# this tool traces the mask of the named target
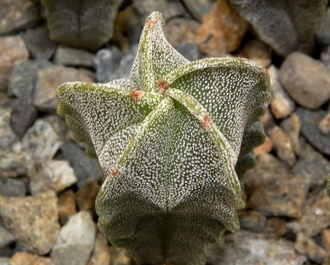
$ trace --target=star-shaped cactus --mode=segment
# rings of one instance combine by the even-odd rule
[[[264,141],[262,125],[258,119],[263,113],[269,101],[269,78],[266,70],[249,60],[229,58],[211,58],[190,62],[177,52],[166,40],[163,32],[164,21],[160,13],[154,11],[147,20],[140,41],[138,53],[134,62],[129,80],[121,79],[105,84],[96,84],[77,82],[65,83],[58,88],[58,114],[65,114],[68,127],[73,131],[76,139],[86,143],[86,153],[96,156],[107,177],[101,188],[97,198],[96,209],[99,216],[99,228],[109,239],[112,244],[123,248],[140,263],[157,264],[172,263],[178,265],[203,264],[209,244],[217,242],[221,245],[225,230],[238,231],[239,225],[236,210],[244,206],[241,196],[241,189],[238,176],[255,164],[253,149]]]

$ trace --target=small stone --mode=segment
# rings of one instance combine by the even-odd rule
[[[123,55],[120,50],[115,47],[110,48],[112,49],[100,49],[97,53],[94,60],[94,63],[96,71],[96,77],[97,81],[102,83],[107,82],[108,78],[109,75],[117,69],[123,56]]]
[[[89,158],[77,145],[69,141],[64,143],[63,147],[62,147],[64,159],[68,160],[71,165],[72,166],[77,177],[78,178],[77,183],[78,188],[82,187],[87,179],[92,178],[97,182],[100,181],[103,176],[103,173],[98,164],[96,160]]]
[[[254,149],[254,154],[256,155],[265,154],[263,153],[268,153],[272,150],[273,146],[273,144],[272,140],[268,137],[267,136],[263,144]]]
[[[261,123],[262,122],[265,132],[267,132],[276,125],[275,121],[272,114],[271,113],[269,109],[270,108],[267,108],[264,115],[260,118]]]
[[[258,232],[262,232],[266,224],[266,217],[262,214],[260,212],[252,211],[239,211],[238,214],[241,229],[247,230],[258,233]]]
[[[42,59],[48,60],[53,56],[56,49],[56,43],[51,40],[49,36],[50,34],[48,29],[47,26],[42,26],[31,29],[29,29],[24,33],[22,34],[23,40],[24,38],[25,43],[33,58]]]
[[[301,232],[305,234],[306,236],[313,237],[320,233],[322,230],[330,225],[330,211],[329,196],[328,198],[325,188],[322,191],[312,196],[307,200],[305,208],[302,217],[294,221],[287,223],[287,228],[297,234]]]
[[[208,14],[212,8],[214,4],[215,0],[193,0],[195,1],[187,0],[183,0],[185,6],[193,16],[201,22],[203,17],[204,16]]]
[[[10,262],[10,258],[2,257],[0,257],[0,265],[14,265]]]
[[[38,119],[31,128],[27,131],[22,140],[22,144],[25,150],[31,154],[36,162],[39,163],[45,161],[51,160],[62,144],[62,143],[50,124],[48,122]]]
[[[10,125],[12,129],[18,137],[20,140],[24,135],[25,133],[28,129],[34,122],[37,118],[37,111],[29,101],[23,98],[15,98],[8,101],[8,104],[4,104],[3,106],[7,106],[11,108],[12,109],[12,113],[10,123]]]
[[[24,98],[25,101],[31,102],[33,101],[33,97],[37,80],[38,72],[41,69],[53,65],[49,61],[43,60],[28,60],[21,63],[14,67],[10,74],[9,78],[8,87],[8,95],[13,96],[20,98]]]
[[[291,137],[284,133],[282,129],[280,127],[276,126],[269,131],[269,134],[272,141],[278,157],[283,161],[287,163],[291,167],[295,164],[296,160],[292,142]]]
[[[278,73],[278,69],[274,66],[273,65],[268,68],[269,76],[270,74],[271,89],[272,101],[271,99],[270,107],[273,114],[277,119],[282,119],[288,116],[293,112],[295,108],[295,104],[289,97],[282,87],[281,83],[279,81]]]
[[[321,53],[320,58],[324,64],[327,68],[329,71],[330,69],[330,45],[325,48],[324,49]]]
[[[59,115],[49,115],[40,119],[50,124],[55,132],[58,136],[60,140],[61,141],[65,141],[69,140],[71,136],[70,136],[71,134],[63,118],[59,117]]]
[[[252,39],[243,45],[243,46],[238,52],[237,57],[241,57],[246,58],[252,60],[261,66],[265,68],[267,68],[271,63],[271,49],[265,44],[259,40],[257,39]]]
[[[63,226],[68,221],[70,217],[77,213],[76,207],[74,194],[72,190],[70,188],[59,195],[59,201],[58,205],[59,211],[60,222]]]
[[[295,248],[300,254],[305,255],[312,261],[317,263],[320,264],[326,256],[328,256],[327,252],[321,247],[318,245],[316,243],[312,238],[310,238],[302,233],[298,233],[295,244]]]
[[[14,67],[22,62],[28,60],[29,54],[21,37],[17,35],[13,35],[15,36],[0,37],[0,48],[1,46],[0,53],[0,91],[6,91],[7,87],[8,80],[10,73]]]
[[[327,178],[327,183],[326,190],[327,188],[327,193],[330,199],[330,173]]]
[[[299,104],[308,109],[316,109],[330,99],[330,71],[319,61],[312,58],[307,55],[300,52],[294,52],[287,57],[281,66],[279,74],[281,82],[289,95]]]
[[[270,238],[279,238],[285,235],[286,231],[286,221],[281,218],[275,217],[271,217],[269,218],[268,218],[265,226],[263,232]]]
[[[76,202],[80,211],[84,210],[87,211],[94,211],[95,207],[95,203],[96,197],[100,187],[94,179],[90,178],[86,180],[84,184],[75,194]]]
[[[234,235],[226,238],[226,244],[220,248],[215,244],[211,246],[210,255],[207,263],[219,265],[265,265],[269,264],[274,265],[303,265],[306,260],[304,256],[297,254],[294,249],[293,243],[284,239],[274,240],[276,239],[267,239],[265,234],[257,234],[241,230]]]
[[[32,195],[34,195],[49,190],[53,190],[58,193],[75,183],[76,183],[77,179],[75,175],[73,170],[69,164],[69,162],[65,160],[51,160],[45,162],[40,165],[38,169],[36,174],[30,177],[30,190]]]
[[[328,112],[325,117],[321,120],[319,124],[319,128],[320,132],[326,135],[329,135],[330,133],[330,112]]]
[[[0,178],[0,195],[8,197],[23,197],[26,195],[27,191],[27,180],[22,178]]]
[[[14,197],[8,198],[0,195],[0,218],[2,221],[4,226],[16,237],[18,249],[25,250],[38,255],[43,255],[49,252],[53,246],[56,240],[60,227],[58,221],[57,199],[55,192],[49,191],[33,197],[32,196],[22,197]]]
[[[329,257],[325,257],[323,260],[323,261],[322,265],[330,265],[330,257],[328,256]]]
[[[301,122],[301,132],[304,137],[319,151],[324,154],[329,155],[330,155],[330,135],[325,135],[320,132],[318,124],[319,124],[326,114],[326,112],[322,110],[316,111],[310,111],[306,109],[300,108],[298,108],[296,112],[296,113],[299,117]]]
[[[63,46],[59,46],[56,51],[54,60],[56,64],[58,64],[68,66],[76,66],[91,67],[92,69],[93,65],[94,55],[91,53],[81,49],[72,48]]]
[[[175,47],[177,51],[190,61],[194,61],[203,58],[203,54],[201,52],[199,48],[196,44],[187,42],[184,42]]]
[[[31,254],[27,252],[16,252],[12,257],[10,261],[11,263],[11,265],[55,265],[51,260],[50,258],[43,257],[36,255]]]
[[[112,261],[111,264],[116,265],[131,265],[132,263],[132,259],[126,256],[125,253],[124,249],[117,249],[116,252],[117,255],[115,257]],[[169,265],[171,265],[170,263]]]
[[[94,80],[84,72],[71,67],[57,66],[51,66],[46,68],[39,70],[38,75],[38,79],[35,92],[34,104],[39,110],[54,113],[56,113],[57,106],[56,89],[62,84],[66,82],[75,81],[91,82]]]
[[[51,257],[52,261],[56,264],[67,265],[86,265],[88,261],[94,246],[95,236],[96,231],[95,226],[90,214],[85,211],[81,211],[76,214],[70,218],[68,222],[62,227],[56,243],[53,248],[51,253]]]
[[[5,247],[16,241],[16,239],[13,234],[1,225],[0,226],[0,249]]]
[[[37,24],[40,20],[39,9],[37,2],[32,0],[2,0],[0,3],[0,35],[2,35],[10,33],[17,32],[26,28]]]
[[[330,252],[330,229],[324,229],[321,234],[321,242],[322,246],[326,251]]]
[[[198,28],[200,24],[196,21],[192,19],[184,18],[173,18],[166,24],[165,29],[165,34],[166,38],[171,45],[175,47],[182,43],[188,42],[192,43],[195,43],[195,35]]]
[[[203,22],[196,32],[195,43],[198,44],[202,52],[208,55],[206,56],[213,57],[222,56],[237,49],[240,45],[243,38],[245,34],[247,27],[245,22],[235,10],[224,0],[217,0],[213,6],[210,12],[202,18]]]
[[[87,265],[109,265],[111,261],[111,256],[109,252],[108,247],[109,247],[107,238],[100,233],[97,233],[97,235],[95,241],[94,249],[90,260]]]
[[[294,113],[289,116],[289,117],[282,121],[280,125],[284,133],[288,135],[291,139],[291,140],[295,154],[300,155],[301,151],[299,139],[300,133],[300,120],[298,116]]]
[[[310,191],[324,186],[326,181],[326,177],[330,170],[330,162],[308,145],[306,145],[299,158],[292,170],[293,173],[301,177],[307,181]]]
[[[330,45],[330,8],[327,8],[327,9],[315,32],[316,40],[319,43],[323,45]]]
[[[0,176],[5,178],[10,177],[15,177],[25,175],[29,176],[33,174],[34,170],[34,163],[31,156],[24,151],[21,143],[11,129],[10,124],[11,109],[7,108],[0,108],[0,164]]]

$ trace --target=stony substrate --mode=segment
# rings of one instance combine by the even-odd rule
[[[330,171],[330,18],[330,7],[317,30],[316,39],[318,43],[312,56],[296,51],[283,58],[275,54],[270,48],[251,33],[250,27],[226,1],[190,1],[141,1],[137,0],[127,1],[120,9],[114,24],[114,33],[109,43],[95,52],[68,47],[54,42],[50,39],[42,7],[39,1],[26,0],[0,1],[0,108],[0,265],[20,265],[24,264],[57,265],[69,264],[86,265],[127,265],[135,263],[120,250],[115,248],[98,231],[96,226],[97,218],[94,207],[95,198],[104,176],[96,161],[86,156],[81,145],[74,140],[63,119],[56,114],[56,87],[65,81],[106,82],[115,79],[128,77],[136,53],[139,36],[146,16],[154,10],[161,11],[167,21],[166,32],[169,42],[190,60],[213,56],[237,56],[250,58],[269,70],[271,81],[272,102],[263,118],[267,138],[264,144],[256,150],[258,165],[248,172],[243,180],[246,209],[239,211],[241,229],[238,233],[226,235],[226,244],[222,248],[212,246],[208,260],[208,265],[249,264],[330,265],[330,203],[325,189],[327,176]],[[2,14],[5,9],[11,12]]]

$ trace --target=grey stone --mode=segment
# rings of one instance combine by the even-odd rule
[[[300,232],[297,236],[296,241],[294,246],[298,253],[299,253],[308,257],[309,259],[310,260],[319,264],[321,264],[323,260],[327,255],[328,257],[328,253],[311,238],[307,236]]]
[[[93,65],[94,55],[91,53],[81,49],[72,48],[63,46],[62,45],[57,48],[54,59],[55,63],[58,64],[68,66],[76,66],[93,67]]]
[[[23,197],[26,195],[27,191],[27,180],[22,178],[0,178],[0,195],[10,197]]]
[[[302,152],[297,162],[292,170],[293,173],[301,177],[307,181],[309,185],[309,189],[313,190],[321,187],[325,185],[326,181],[326,177],[330,170],[330,162],[326,159],[319,153],[315,151],[311,147],[307,145]]]
[[[323,118],[326,114],[326,112],[322,110],[316,111],[312,111],[302,108],[298,108],[296,112],[296,113],[299,117],[301,122],[301,132],[304,137],[319,151],[324,154],[330,155],[330,135],[326,135],[322,134],[319,130],[319,126],[318,125]]]
[[[175,47],[177,51],[190,61],[193,61],[204,58],[203,57],[203,55],[199,48],[196,44],[187,42],[184,42]]]
[[[58,220],[57,198],[54,191],[48,191],[50,192],[43,193],[33,197],[29,196],[25,197],[8,197],[0,196],[0,219],[2,220],[4,227],[10,231],[14,235],[17,240],[17,245],[18,249],[29,251],[29,252],[41,255],[48,253],[56,241],[60,228]]]
[[[38,166],[37,173],[30,178],[30,191],[33,196],[39,193],[44,192],[48,190],[53,190],[58,193],[69,187],[75,183],[76,183],[77,179],[75,175],[73,170],[67,161],[63,160],[52,160],[44,162]]]
[[[16,241],[16,239],[13,234],[1,225],[0,226],[0,248],[2,248],[7,246],[12,243]]]
[[[92,82],[93,78],[88,74],[84,71],[75,69],[75,68],[56,65],[41,69],[38,73],[38,79],[35,91],[34,106],[39,110],[52,113],[56,113],[57,106],[56,89],[62,84],[66,82],[75,81]]]
[[[36,1],[30,0],[2,0],[0,3],[0,35],[2,35],[10,33],[17,32],[31,26],[35,25],[39,22],[40,18],[39,12],[39,8]]]
[[[314,46],[314,32],[324,12],[327,0],[314,1],[314,0],[297,1],[277,0],[279,1],[267,0],[230,0],[229,2],[238,10],[243,18],[249,22],[262,41],[266,43],[282,56],[287,56],[292,52],[297,50],[308,53],[312,53]]]
[[[305,234],[306,236],[313,237],[320,233],[322,230],[330,225],[330,209],[329,198],[327,195],[326,189],[325,188],[316,194],[311,195],[308,199],[306,203],[302,217],[291,222],[287,223],[287,228],[297,234],[301,232]]]
[[[325,11],[324,15],[317,28],[315,34],[317,42],[323,45],[330,45],[330,8],[327,8],[326,13]]]
[[[239,211],[238,214],[240,225],[241,229],[247,230],[258,233],[258,232],[262,232],[264,230],[266,223],[266,217],[262,214],[260,212],[254,211]]]
[[[85,181],[89,178],[93,178],[96,182],[100,181],[103,176],[103,173],[99,165],[96,160],[89,158],[75,143],[68,141],[64,143],[62,148],[63,152],[63,157],[68,160],[73,168],[78,180],[77,181],[77,185],[80,189],[84,185]]]
[[[94,60],[94,64],[96,69],[96,75],[97,81],[102,83],[107,82],[108,82],[108,76],[115,71],[118,67],[123,56],[123,55],[119,49],[115,47],[110,48],[112,49],[101,49],[98,51]]]
[[[287,93],[298,103],[302,106],[308,109],[316,109],[330,99],[330,72],[321,61],[316,60],[300,52],[294,52],[287,57],[281,66],[279,74],[281,82]]]
[[[53,129],[56,133],[61,141],[66,141],[71,139],[71,131],[69,131],[69,130],[63,118],[62,118],[58,115],[50,115],[46,116],[41,118],[41,119],[47,122],[51,125]]]
[[[56,49],[56,43],[51,40],[49,36],[49,32],[47,26],[41,26],[31,29],[29,29],[22,34],[23,40],[24,38],[25,43],[33,58],[41,59],[45,59],[48,60],[53,56]]]
[[[292,101],[284,90],[280,82],[279,83],[278,69],[273,65],[268,68],[269,76],[270,74],[271,89],[271,93],[272,97],[270,105],[271,110],[274,116],[278,119],[282,119],[288,116],[294,111],[295,107],[295,103]]]
[[[271,265],[303,265],[307,258],[296,253],[293,246],[293,243],[284,239],[274,240],[276,239],[267,239],[264,234],[256,234],[244,231],[240,231],[234,235],[230,235],[230,238],[226,237],[226,244],[221,248],[215,245],[211,246],[211,254],[207,262],[215,265]]]
[[[327,68],[329,71],[330,69],[330,45],[328,46],[321,52],[320,57],[321,60]]]
[[[38,72],[41,69],[53,65],[49,61],[43,60],[28,60],[21,63],[14,67],[10,74],[9,78],[8,87],[8,95],[15,96],[19,98],[23,98],[29,102],[33,102],[33,97],[37,80]]]
[[[14,265],[10,262],[10,258],[4,257],[0,257],[0,265]]]
[[[89,259],[94,246],[96,230],[95,225],[90,215],[87,211],[81,211],[71,217],[67,223],[63,226],[57,239],[56,243],[53,248],[51,253],[51,257],[52,261],[56,264],[67,265],[86,265]]]
[[[30,155],[29,155],[24,151],[21,143],[17,137],[11,129],[10,124],[11,109],[5,108],[0,108],[0,164],[0,177],[15,177],[25,175],[29,176],[33,174],[34,170],[33,161]]]
[[[51,160],[62,144],[62,143],[50,124],[48,122],[41,120],[37,120],[31,128],[27,131],[22,140],[22,144],[24,148],[34,159],[38,163],[45,161]]]
[[[183,0],[183,2],[185,5],[185,6],[193,16],[201,22],[202,21],[202,17],[208,14],[210,11],[212,7],[215,2],[215,0],[193,0],[195,1],[187,0]]]

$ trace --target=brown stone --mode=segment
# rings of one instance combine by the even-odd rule
[[[272,149],[273,148],[273,144],[272,140],[268,137],[267,136],[263,144],[260,146],[254,149],[255,156],[256,155],[261,155],[259,154],[269,153]]]
[[[10,263],[11,261],[11,265],[54,265],[50,258],[43,257],[36,255],[31,254],[27,252],[16,252],[11,258]]]
[[[330,134],[330,112],[328,112],[326,116],[323,118],[319,124],[319,130],[324,134]]]
[[[102,235],[103,234],[98,233],[96,237],[95,242],[94,249],[90,260],[88,264],[86,265],[109,265],[111,261],[111,256],[108,248],[109,248],[108,242],[107,238]]]
[[[22,38],[18,35],[14,35],[16,36],[0,37],[0,48],[1,46],[0,53],[0,91],[6,90],[7,85],[10,72],[14,67],[24,61],[28,60],[29,54],[27,49]]]
[[[59,195],[58,207],[59,211],[59,216],[61,224],[63,225],[67,222],[69,218],[75,214],[76,214],[77,210],[76,209],[74,194],[72,190],[70,188]]]
[[[266,217],[262,214],[260,212],[252,211],[238,211],[238,215],[241,228],[242,229],[248,230],[254,232],[261,232],[264,228],[266,224]]]
[[[269,218],[268,218],[264,229],[263,231],[267,236],[268,237],[275,238],[279,238],[283,236],[286,232],[286,222],[284,219],[276,217],[271,217]]]
[[[94,179],[90,178],[85,181],[85,182],[83,186],[78,190],[75,196],[76,200],[76,202],[80,211],[84,210],[88,211],[90,210],[94,210],[95,206],[95,200],[100,187]]]
[[[322,247],[329,252],[330,252],[330,229],[324,229],[321,234],[321,239]]]
[[[298,116],[294,113],[287,118],[281,122],[280,126],[285,134],[287,134],[291,139],[291,140],[295,154],[300,155],[300,143],[299,139],[300,131],[300,120]]]
[[[218,0],[213,6],[211,10],[207,15],[203,17],[203,22],[201,26],[197,30],[195,38],[195,42],[199,45],[200,49],[210,57],[221,56],[237,49],[240,45],[246,31],[246,24],[244,21],[235,10],[231,8],[227,1],[223,0]]]

